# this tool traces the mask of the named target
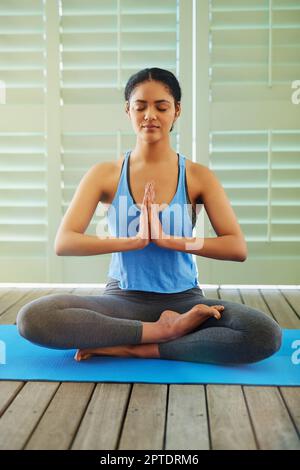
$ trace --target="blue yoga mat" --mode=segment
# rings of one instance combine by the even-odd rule
[[[232,365],[219,365],[150,358],[151,359],[107,356],[94,356],[87,360],[79,362],[74,360],[75,349],[62,350],[46,348],[33,344],[20,336],[15,325],[0,325],[0,380],[70,381],[75,382],[109,382],[176,383],[223,384],[300,386],[300,330],[283,329],[283,341],[280,350],[269,358],[252,364]]]

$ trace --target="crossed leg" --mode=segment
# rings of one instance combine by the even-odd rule
[[[256,362],[273,354],[280,348],[282,334],[279,325],[264,313],[246,305],[223,300],[210,299],[196,293],[187,297],[172,295],[162,296],[157,300],[148,302],[142,297],[126,297],[114,294],[83,296],[71,294],[52,294],[36,299],[22,307],[17,316],[17,325],[20,334],[33,343],[52,348],[63,349],[102,349],[102,354],[115,352],[106,348],[120,347],[123,352],[138,357],[154,357],[195,362],[228,363]],[[224,306],[223,310],[214,308],[218,305]],[[153,333],[155,329],[159,340]]]

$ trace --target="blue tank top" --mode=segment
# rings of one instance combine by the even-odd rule
[[[113,252],[108,273],[108,277],[118,280],[119,288],[126,290],[138,290],[162,293],[173,293],[199,287],[197,266],[194,254],[158,247],[154,242],[150,242],[145,248],[121,252]],[[131,150],[126,152],[116,193],[107,211],[107,222],[110,235],[117,237],[130,237],[138,234],[139,226],[140,209],[136,204],[131,193],[129,179],[129,159]],[[184,237],[193,237],[193,231],[195,214],[186,191],[185,157],[177,153],[179,166],[177,189],[170,205],[160,207],[159,217],[164,233]]]

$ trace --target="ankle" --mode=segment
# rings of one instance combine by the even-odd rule
[[[139,358],[160,358],[159,348],[157,343],[147,343],[149,344],[145,344],[135,345],[132,350],[132,356]]]
[[[157,343],[162,342],[167,340],[169,336],[169,328],[167,328],[163,325],[159,324],[158,321],[156,322],[143,322],[142,336],[141,340],[141,344],[153,343]]]

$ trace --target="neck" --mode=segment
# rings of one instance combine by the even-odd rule
[[[143,164],[148,165],[164,163],[168,163],[173,160],[177,157],[176,152],[174,152],[170,145],[167,145],[163,142],[156,142],[152,144],[147,142],[143,142],[137,141],[137,142],[131,153],[130,158],[131,162],[137,162]]]

